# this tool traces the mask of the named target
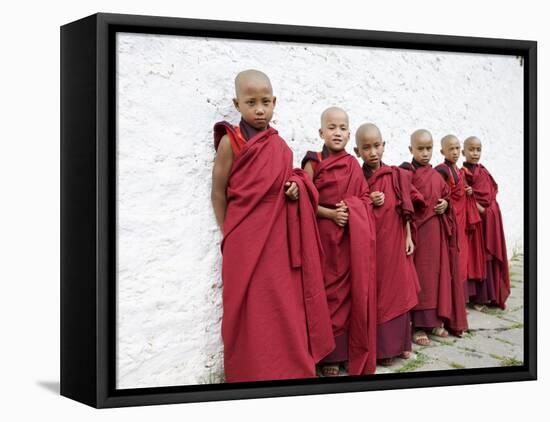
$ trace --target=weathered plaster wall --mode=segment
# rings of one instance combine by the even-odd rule
[[[518,58],[503,56],[463,54],[257,42],[133,34],[119,34],[117,45],[118,132],[117,137],[118,274],[117,289],[117,387],[122,388],[164,386],[215,382],[222,370],[222,346],[220,337],[221,295],[219,235],[210,205],[210,180],[213,157],[212,124],[220,120],[238,121],[238,115],[231,105],[235,73],[248,68],[262,69],[270,76],[278,101],[273,123],[294,151],[294,162],[297,167],[306,150],[320,150],[321,142],[317,135],[320,114],[326,106],[339,105],[349,112],[352,131],[361,123],[371,121],[379,126],[386,141],[385,161],[393,165],[410,159],[407,148],[409,134],[420,126],[431,130],[436,140],[448,133],[454,133],[462,139],[474,133],[482,139],[484,150],[482,160],[500,184],[499,196],[509,249],[522,247],[523,213],[523,68]],[[438,163],[441,159],[436,149],[433,162]]]

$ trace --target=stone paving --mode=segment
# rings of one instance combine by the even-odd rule
[[[460,338],[451,336],[444,338],[430,336],[431,345],[423,347],[413,344],[413,355],[409,360],[395,359],[393,365],[389,367],[377,366],[377,373],[394,373],[454,369],[511,366],[523,365],[523,340],[524,304],[523,255],[518,255],[513,257],[510,262],[511,294],[507,302],[506,311],[491,307],[482,313],[468,307],[468,320],[470,329]]]

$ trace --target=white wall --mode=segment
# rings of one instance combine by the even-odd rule
[[[539,381],[305,396],[257,400],[245,400],[95,411],[59,395],[59,26],[99,11],[181,17],[425,33],[538,40],[539,68],[539,171],[538,210],[539,218],[538,315],[539,327],[550,327],[550,308],[541,304],[548,302],[550,270],[546,264],[550,251],[550,226],[546,217],[550,211],[548,188],[550,169],[546,162],[550,154],[550,120],[546,118],[550,112],[550,64],[550,34],[545,3],[538,1],[494,1],[464,0],[457,2],[395,0],[363,3],[346,0],[336,2],[298,2],[291,0],[263,3],[248,0],[184,2],[168,0],[85,0],[79,2],[60,0],[56,2],[6,2],[3,10],[5,19],[0,29],[3,59],[0,74],[2,85],[2,163],[0,167],[3,199],[0,211],[2,230],[0,277],[2,284],[0,315],[2,319],[1,368],[3,381],[0,386],[3,402],[2,413],[13,420],[39,420],[51,415],[59,421],[178,421],[184,420],[253,421],[354,421],[358,419],[423,421],[444,420],[451,422],[468,420],[501,421],[537,420],[548,411],[550,367],[546,358],[550,346],[548,329],[538,329]]]
[[[139,34],[120,34],[118,41],[118,334],[118,388],[192,384],[213,381],[221,371],[222,347],[220,339],[221,295],[219,236],[210,203],[211,170],[213,157],[212,128],[214,122],[223,119],[238,122],[238,115],[232,105],[234,75],[241,70],[255,68],[265,71],[271,78],[278,101],[273,123],[295,152],[294,160],[296,167],[307,150],[319,150],[322,144],[317,134],[320,113],[328,106],[337,105],[348,110],[352,131],[363,122],[370,121],[378,124],[387,143],[385,161],[394,165],[411,158],[407,148],[409,133],[420,127],[430,129],[436,141],[433,163],[440,163],[439,138],[452,132],[462,139],[474,133],[482,139],[484,151],[482,160],[500,184],[499,201],[502,207],[509,250],[522,247],[523,196],[523,68],[518,58],[510,56],[459,54],[351,47],[241,41]],[[347,148],[352,153],[353,137]]]

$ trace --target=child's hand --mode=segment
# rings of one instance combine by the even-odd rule
[[[405,251],[407,256],[413,254],[415,246],[410,236],[407,236],[406,239],[406,249]]]
[[[299,189],[296,183],[294,182],[286,182],[285,184],[285,188],[288,187],[288,188],[285,192],[285,194],[289,199],[293,200],[297,200],[299,196]]]
[[[446,210],[448,206],[448,202],[445,200],[440,198],[438,201],[437,205],[434,208],[435,213],[438,214],[443,214]]]
[[[343,201],[341,201],[335,204],[336,208],[337,209],[341,209],[346,212],[348,212],[348,208],[345,202]]]
[[[473,194],[473,190],[471,186],[466,186],[465,189],[466,194],[470,196],[471,195]]]
[[[379,207],[383,205],[384,203],[384,194],[383,192],[375,191],[370,194],[371,200],[373,201],[373,205],[376,207]]]
[[[477,208],[480,214],[484,214],[485,212],[485,208],[478,203],[476,201]]]
[[[348,209],[345,203],[343,202],[339,202],[339,203],[335,205],[339,208],[334,209],[333,220],[338,226],[343,227],[347,224],[349,217]]]

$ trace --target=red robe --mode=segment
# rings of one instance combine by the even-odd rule
[[[227,382],[234,382],[315,377],[315,364],[332,350],[334,346],[321,269],[321,246],[315,222],[315,215],[317,195],[316,190],[303,171],[292,171],[292,152],[274,128],[268,128],[249,139],[235,155],[227,188],[227,207],[223,230],[222,254],[223,306],[222,335],[224,346],[224,368]],[[301,193],[297,202],[286,199],[284,183],[290,179],[297,182]],[[224,122],[215,126],[215,148],[223,134],[220,125],[233,137],[237,136],[233,127]]]
[[[419,304],[413,309],[418,311],[435,309],[437,314],[456,335],[468,329],[463,285],[460,280],[458,250],[456,234],[456,221],[450,200],[451,192],[449,187],[437,172],[431,165],[420,166],[414,163],[405,163],[401,166],[412,171],[412,184],[419,192],[423,196],[426,206],[415,210],[415,224],[417,232],[417,240],[414,259],[421,288],[419,296]],[[439,215],[435,213],[434,208],[440,198],[449,201],[449,207],[445,213]]]
[[[467,274],[467,279],[482,282],[486,279],[486,256],[485,252],[482,219],[477,208],[476,203],[475,195],[467,196],[466,211],[466,231],[468,243]],[[462,167],[461,172],[466,184],[470,185],[471,179],[470,171],[466,167]]]
[[[367,180],[371,191],[383,192],[385,197],[383,206],[373,208],[376,223],[377,291],[377,299],[378,311],[377,318],[378,324],[383,324],[411,310],[418,302],[418,293],[420,287],[414,263],[413,256],[407,256],[405,252],[406,222],[412,218],[414,211],[410,195],[410,179],[403,170],[396,167],[382,164],[380,168],[374,171],[366,170]]]
[[[468,198],[474,199],[466,195],[464,178],[462,174],[456,165],[446,161],[434,167],[442,176],[451,189],[451,193],[450,197],[452,205],[452,209],[455,214],[457,231],[457,238],[459,262],[459,279],[462,284],[467,278],[468,248],[468,240],[466,235],[467,213],[467,206]]]
[[[506,245],[500,208],[496,200],[496,196],[498,192],[498,186],[488,170],[482,164],[472,165],[465,164],[465,171],[467,182],[472,186],[475,200],[486,210],[482,215],[483,234],[488,268],[487,275],[491,274],[493,280],[496,297],[496,303],[500,308],[505,309],[505,303],[510,293],[510,284]]]
[[[315,163],[313,181],[319,192],[319,204],[326,207],[334,208],[335,204],[343,200],[349,208],[349,223],[343,228],[336,225],[332,220],[321,218],[317,220],[323,248],[325,254],[324,267],[325,287],[331,316],[334,338],[348,334],[348,371],[350,375],[357,375],[374,373],[376,368],[376,264],[375,247],[376,235],[368,186],[357,160],[345,151],[324,158],[320,163]]]

